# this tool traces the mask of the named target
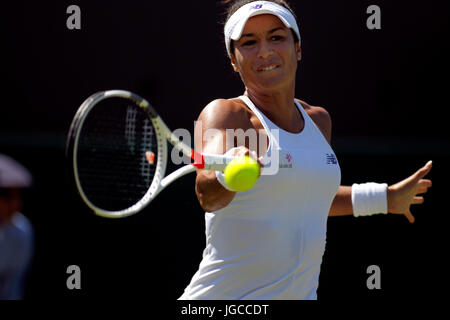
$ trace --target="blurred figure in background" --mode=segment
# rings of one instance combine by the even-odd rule
[[[20,213],[22,206],[22,198],[21,191],[31,186],[32,178],[28,170],[11,158],[5,155],[0,154],[0,300],[18,300],[23,298],[25,286],[25,278],[33,256],[33,229],[31,224],[27,218]]]

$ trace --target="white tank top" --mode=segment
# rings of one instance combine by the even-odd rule
[[[206,231],[206,247],[199,267],[180,299],[221,299],[226,300],[249,299],[317,299],[318,281],[323,254],[325,249],[327,220],[329,209],[340,184],[340,168],[333,150],[313,121],[299,103],[295,102],[302,114],[305,122],[304,129],[296,135],[280,129],[258,110],[247,96],[240,97],[255,114],[267,130],[279,129],[279,145],[273,144],[272,151],[279,151],[279,172],[274,175],[262,175],[253,188],[247,192],[237,193],[231,203],[221,210],[205,213]]]

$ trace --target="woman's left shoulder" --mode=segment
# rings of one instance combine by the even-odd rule
[[[299,103],[300,103],[303,108],[322,132],[328,141],[329,143],[331,139],[331,128],[332,124],[330,115],[326,109],[320,106],[313,106],[300,99],[294,99]]]
[[[327,110],[324,108],[320,106],[313,106],[300,99],[295,99],[297,102],[301,104],[303,108],[314,121],[317,125],[317,122],[323,123],[325,125],[329,123],[331,124],[331,117]]]
[[[323,118],[328,118],[331,120],[330,116],[327,110],[323,107],[319,106],[315,106],[311,105],[304,101],[299,99],[295,99],[297,102],[301,104],[304,109],[308,114],[310,116],[318,117]]]

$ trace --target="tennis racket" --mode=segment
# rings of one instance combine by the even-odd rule
[[[198,169],[215,170],[223,170],[233,157],[221,155],[197,153],[175,136],[166,125],[149,102],[133,93],[121,90],[110,90],[92,94],[79,108],[71,124],[66,147],[66,153],[71,166],[76,187],[83,201],[99,216],[110,218],[119,218],[129,216],[140,211],[152,201],[164,188],[177,179]],[[168,158],[168,140],[175,148],[194,161],[176,170],[167,176],[165,174]]]

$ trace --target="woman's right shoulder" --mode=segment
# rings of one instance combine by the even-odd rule
[[[219,128],[221,127],[228,128],[237,126],[239,127],[242,122],[249,119],[248,114],[248,109],[245,104],[241,99],[237,98],[233,98],[229,99],[216,99],[207,104],[201,112],[199,116],[198,121],[206,122],[206,124]]]

